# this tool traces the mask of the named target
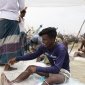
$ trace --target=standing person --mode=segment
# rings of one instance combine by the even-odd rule
[[[83,51],[81,52],[85,53],[85,32],[83,35],[83,40],[82,40],[80,48],[79,47],[78,51]]]
[[[41,35],[43,44],[39,46],[39,47],[34,53],[28,54],[22,57],[23,56],[15,57],[15,58],[10,60],[9,63],[12,64],[16,62],[16,61],[20,61],[31,60],[36,58],[42,54],[45,53],[43,54],[47,55],[48,58],[50,62],[51,66],[49,67],[44,67],[32,65],[28,66],[25,71],[20,74],[15,80],[11,81],[10,81],[6,78],[5,74],[3,74],[1,75],[2,85],[13,85],[13,83],[17,83],[21,82],[26,79],[32,74],[35,73],[46,76],[47,77],[45,81],[44,81],[42,85],[52,85],[56,83],[56,84],[60,84],[65,82],[65,83],[69,80],[70,76],[69,60],[69,57],[68,52],[66,47],[61,43],[60,44],[55,42],[56,36],[57,35],[56,28],[52,27],[48,27],[48,28],[43,29],[39,34],[40,37]]]
[[[11,65],[8,65],[8,60],[16,56],[17,58],[17,56],[21,56],[20,47],[21,49],[19,42],[19,36],[20,32],[19,23],[19,12],[20,10],[20,14],[24,9],[24,0],[0,0],[0,4],[1,2],[0,7],[0,65],[5,65],[5,70],[11,70],[15,69],[9,66]]]

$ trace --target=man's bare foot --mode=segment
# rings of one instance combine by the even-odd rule
[[[6,64],[4,70],[7,71],[17,70],[17,68],[10,67],[10,65]]]
[[[7,78],[3,72],[1,75],[1,84],[4,85],[13,85]]]

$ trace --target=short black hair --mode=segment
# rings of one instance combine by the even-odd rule
[[[58,28],[52,27],[48,27],[44,29],[39,33],[39,37],[40,36],[47,34],[49,37],[53,38],[56,38],[57,34],[56,29]]]

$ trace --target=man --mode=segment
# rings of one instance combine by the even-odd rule
[[[83,38],[79,49],[77,50],[79,51],[74,53],[74,57],[80,56],[78,57],[84,57],[85,59],[85,32],[83,35]]]
[[[29,52],[31,52],[31,53],[37,50],[37,49],[41,44],[41,40],[39,36],[37,35],[36,35],[32,37],[29,42]]]
[[[57,35],[56,28],[52,27],[48,27],[48,28],[43,29],[39,34],[40,37],[41,35],[43,44],[39,46],[39,47],[34,53],[28,54],[22,57],[23,56],[17,57],[15,58],[10,60],[9,62],[10,64],[14,64],[15,62],[20,61],[31,60],[36,58],[42,54],[44,53],[48,58],[50,62],[51,66],[49,67],[43,67],[32,65],[28,66],[25,71],[20,74],[17,78],[12,81],[9,81],[3,73],[2,75],[2,79],[1,77],[2,83],[2,85],[4,85],[4,83],[7,83],[7,85],[13,85],[13,83],[17,82],[17,83],[21,82],[29,77],[31,74],[36,73],[41,75],[46,76],[46,80],[44,81],[42,85],[47,85],[60,84],[68,81],[70,76],[69,61],[69,57],[68,52],[66,47],[61,43],[60,44],[55,42],[56,37]]]
[[[13,70],[15,69],[9,66],[11,65],[8,65],[8,60],[16,56],[17,58],[17,56],[21,56],[22,54],[20,53],[22,53],[20,49],[21,49],[20,43],[19,41],[20,35],[19,20],[19,12],[23,14],[25,13],[22,13],[26,11],[24,11],[25,9],[24,4],[24,0],[0,0],[0,65],[5,65],[5,70]]]

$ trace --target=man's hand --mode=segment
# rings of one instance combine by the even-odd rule
[[[25,16],[27,7],[24,8],[26,9],[23,9],[20,13],[20,17],[23,18]]]
[[[14,65],[12,64],[16,63],[16,58],[12,58],[14,59],[10,59],[8,62],[9,65]]]

